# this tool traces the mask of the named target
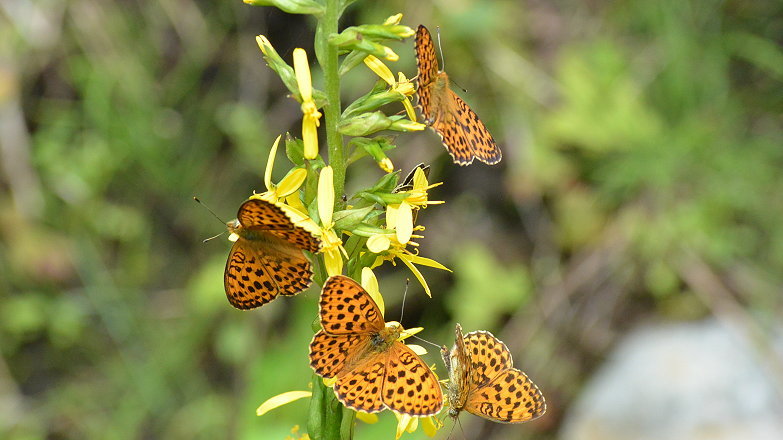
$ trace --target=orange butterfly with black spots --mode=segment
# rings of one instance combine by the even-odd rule
[[[455,345],[450,351],[446,346],[440,350],[449,375],[446,397],[449,408],[448,414],[455,419],[462,410],[493,421],[507,423],[520,423],[538,418],[546,412],[546,405],[544,397],[536,385],[521,371],[514,368],[511,355],[505,344],[486,331],[474,331],[463,336],[461,326],[457,323],[455,331]]]
[[[462,166],[469,165],[476,159],[490,165],[498,164],[502,158],[502,153],[487,128],[474,111],[458,96],[451,90],[449,78],[446,72],[439,70],[435,47],[430,32],[421,24],[416,32],[415,45],[417,64],[418,103],[425,121],[441,138],[444,145],[455,163]]]
[[[398,340],[402,330],[399,323],[386,323],[378,306],[369,294],[356,281],[341,275],[329,277],[323,287],[319,307],[320,320],[322,329],[314,336],[310,346],[310,365],[317,374],[325,378],[336,378],[334,385],[336,397],[348,408],[369,413],[390,409],[398,413],[414,416],[427,416],[437,414],[443,408],[443,396],[438,380],[427,364],[407,346]]]
[[[289,296],[295,295],[309,287],[312,281],[313,273],[310,262],[302,251],[318,252],[322,242],[310,232],[300,226],[296,226],[280,206],[272,202],[260,199],[249,199],[240,206],[236,219],[227,223],[228,231],[239,236],[230,251],[224,273],[224,282],[225,290],[229,303],[239,309],[251,309],[259,307],[280,295]]]

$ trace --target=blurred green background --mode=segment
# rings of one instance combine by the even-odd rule
[[[489,425],[465,413],[462,426],[487,438],[555,438],[562,419],[584,383],[623,333],[642,322],[695,320],[712,315],[741,319],[762,344],[783,311],[783,129],[783,3],[770,1],[437,1],[431,2],[361,1],[348,11],[342,26],[381,21],[400,11],[405,25],[440,26],[447,71],[504,149],[500,166],[454,167],[432,131],[400,136],[390,158],[405,172],[418,162],[432,163],[431,180],[446,182],[431,195],[448,203],[422,211],[418,220],[427,227],[421,253],[454,268],[454,274],[424,269],[434,293],[432,301],[412,282],[403,325],[426,327],[422,337],[450,346],[456,321],[467,331],[486,328],[508,343],[516,362],[543,389],[550,410],[542,420],[516,427]],[[9,439],[286,438],[294,425],[305,425],[306,400],[259,418],[255,407],[278,392],[306,388],[311,376],[306,350],[317,309],[317,288],[250,313],[232,309],[223,296],[222,272],[229,245],[224,239],[201,242],[225,228],[190,198],[195,194],[228,220],[252,190],[263,191],[262,173],[272,139],[288,130],[299,135],[300,109],[262,60],[253,36],[264,33],[287,61],[296,46],[312,52],[313,20],[235,1],[12,1],[0,2],[0,437]],[[390,321],[398,318],[407,270],[402,266],[378,271]],[[363,94],[375,79],[362,65],[346,77],[344,103]],[[394,417],[385,413],[378,425],[359,425],[356,438],[393,438]],[[381,176],[374,164],[349,168],[348,192]],[[393,46],[401,60],[391,68],[415,76],[412,39]],[[435,349],[426,360],[440,365]]]

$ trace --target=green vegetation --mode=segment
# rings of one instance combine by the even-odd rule
[[[628,0],[621,2],[460,2],[441,7],[410,2],[359,2],[339,26],[379,22],[400,11],[405,25],[440,26],[446,70],[501,144],[505,157],[499,166],[454,167],[432,131],[400,135],[396,142],[408,146],[389,153],[395,167],[406,171],[419,162],[433,163],[430,180],[446,182],[431,193],[447,205],[419,213],[427,228],[424,253],[456,270],[454,276],[424,268],[434,299],[428,301],[412,279],[403,325],[424,325],[427,338],[450,346],[454,322],[489,330],[509,344],[517,366],[527,372],[548,398],[550,415],[528,425],[485,427],[485,438],[510,432],[519,437],[555,438],[560,416],[592,369],[621,334],[640,321],[695,319],[714,314],[742,325],[764,350],[783,309],[783,177],[783,86],[783,6],[774,2]],[[223,296],[222,273],[229,246],[223,239],[200,242],[225,228],[190,198],[195,194],[228,221],[252,190],[264,191],[263,172],[271,142],[284,129],[299,134],[302,111],[261,57],[254,35],[265,34],[288,63],[293,49],[313,41],[314,21],[236,2],[107,2],[73,0],[0,6],[0,285],[0,437],[9,439],[70,438],[122,439],[135,438],[285,438],[296,424],[306,430],[306,399],[257,418],[255,408],[271,395],[306,387],[312,376],[306,352],[317,310],[317,288],[249,314],[232,309]],[[399,315],[406,270],[378,271],[389,321]],[[377,425],[358,424],[356,438],[391,438],[396,419],[385,413]],[[412,40],[391,45],[401,58],[395,68],[415,75]],[[383,175],[374,164],[350,177],[345,188],[358,188]],[[343,79],[357,91],[346,103],[365,93],[375,77],[351,72]],[[463,414],[465,432],[477,432],[480,419]],[[321,72],[313,71],[315,87],[323,88]],[[426,360],[442,367],[434,349]]]

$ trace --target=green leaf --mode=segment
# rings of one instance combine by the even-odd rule
[[[245,3],[255,6],[273,6],[285,12],[293,14],[299,14],[322,15],[325,11],[324,5],[312,0],[244,0]]]
[[[300,139],[292,137],[289,133],[286,133],[285,143],[286,147],[286,154],[290,161],[294,164],[298,166],[304,166],[303,147],[303,141]]]
[[[395,120],[386,116],[383,112],[378,111],[371,113],[366,113],[350,118],[342,120],[338,123],[338,131],[343,134],[351,136],[362,136],[384,130],[390,127]]]
[[[374,209],[373,205],[362,208],[342,210],[334,212],[333,216],[334,224],[335,222],[334,228],[340,230],[351,230],[364,220]]]

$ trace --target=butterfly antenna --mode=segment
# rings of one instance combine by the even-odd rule
[[[193,198],[194,200],[205,208],[217,219],[224,225],[227,223],[224,221],[216,214],[205,204],[199,199],[195,196]],[[206,241],[210,239],[205,240]],[[216,237],[211,237],[214,238]]]
[[[407,277],[406,279],[405,290],[403,296],[402,302],[401,313],[399,322],[402,323],[403,321],[404,312],[405,308],[405,302],[409,285],[409,281],[410,281]]]
[[[460,85],[450,78],[449,79],[450,83],[455,85],[456,86],[465,93],[468,93],[467,89],[464,88]]]
[[[451,438],[451,436],[453,433],[455,426],[456,426],[459,419],[455,419],[453,425],[452,423],[452,428],[451,428],[447,437],[447,440]],[[464,433],[463,434],[464,436]]]
[[[462,435],[463,440],[466,440],[464,429],[461,424],[461,422],[459,418],[457,418],[456,421],[455,425],[458,424],[459,424],[461,433]]]
[[[439,350],[443,347],[442,346],[425,339],[420,337],[416,335],[412,335],[412,337],[420,341],[431,345],[435,347]]]
[[[440,71],[442,72],[445,71],[445,59],[443,55],[440,34],[440,27],[436,25],[436,32],[438,44],[441,60],[441,67]]]
[[[201,241],[204,243],[208,242],[208,241],[212,240],[221,236],[225,233],[228,231],[225,231],[221,232],[221,233],[203,240]]]

